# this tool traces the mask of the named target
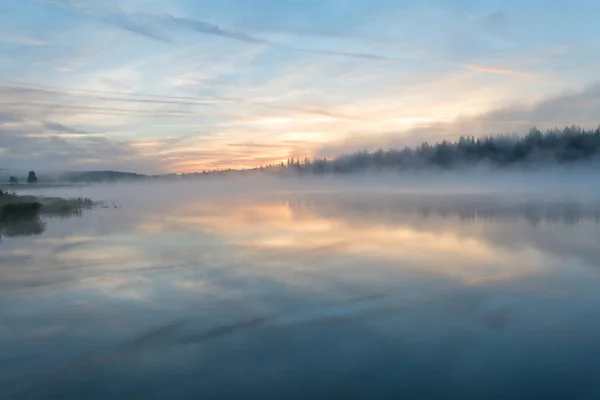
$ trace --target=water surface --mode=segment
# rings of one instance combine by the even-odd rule
[[[107,201],[104,206],[76,218],[50,219],[20,235],[16,227],[0,243],[0,398],[287,398],[551,398],[600,399],[600,346],[596,345],[600,334],[600,200],[563,195],[534,197],[475,193],[444,195],[380,191],[375,195],[353,188],[277,190],[207,193],[173,186],[163,187],[56,189],[66,195],[87,195]]]

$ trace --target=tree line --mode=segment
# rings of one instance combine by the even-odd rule
[[[322,173],[346,173],[370,170],[392,169],[405,170],[435,167],[444,169],[482,164],[499,167],[523,164],[542,164],[555,163],[562,164],[583,161],[600,160],[600,129],[588,130],[575,126],[562,129],[553,129],[542,132],[536,128],[532,128],[529,133],[523,136],[507,135],[492,135],[479,138],[463,136],[454,141],[444,140],[432,145],[426,142],[414,148],[393,149],[372,151],[361,151],[331,159],[291,159],[280,165],[262,167],[258,169],[271,169],[275,168],[299,172]]]
[[[563,129],[554,128],[543,132],[534,127],[524,136],[501,134],[476,138],[472,136],[462,136],[455,141],[446,140],[433,144],[425,142],[418,146],[384,150],[368,151],[364,150],[334,158],[291,158],[283,162],[247,169],[206,170],[201,172],[182,174],[147,175],[110,171],[97,171],[75,172],[63,175],[59,179],[70,182],[96,182],[132,180],[193,178],[203,176],[214,176],[243,175],[261,172],[281,174],[294,173],[326,174],[335,173],[348,173],[377,170],[413,170],[429,168],[448,169],[481,165],[500,167],[515,165],[540,165],[563,164],[596,160],[600,162],[600,127],[594,130],[587,130],[577,126],[570,126]],[[26,181],[34,184],[38,179],[34,171],[30,171]],[[18,178],[11,176],[10,183],[19,183]]]

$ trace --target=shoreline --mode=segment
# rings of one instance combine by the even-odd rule
[[[79,215],[85,210],[91,209],[97,204],[90,199],[82,197],[72,198],[38,196],[23,194],[19,194],[0,188],[0,220],[15,219],[27,219],[36,218],[42,215],[57,215],[62,216]]]

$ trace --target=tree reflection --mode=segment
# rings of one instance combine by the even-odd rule
[[[46,229],[46,222],[42,221],[40,215],[43,214],[45,218],[61,218],[78,217],[82,215],[83,210],[92,207],[87,204],[88,199],[75,199],[78,203],[74,205],[66,201],[53,202],[52,207],[47,207],[41,211],[36,209],[33,213],[29,212],[25,212],[11,213],[10,215],[0,214],[0,241],[2,237],[24,237],[37,235],[41,235]]]
[[[8,219],[0,220],[0,239],[3,237],[20,237],[40,235],[46,230],[46,223],[42,221],[39,217],[31,217],[33,218],[15,219]]]
[[[329,194],[306,196],[301,199],[290,199],[289,204],[291,210],[298,213],[305,209],[310,209],[321,215],[381,222],[386,223],[403,221],[411,215],[427,219],[456,219],[461,222],[493,221],[524,221],[533,226],[544,223],[550,225],[577,225],[583,223],[600,223],[600,201],[548,200],[538,199],[537,201],[506,197],[453,195],[442,196],[406,195],[397,196],[391,195],[374,197],[357,195],[350,197]]]

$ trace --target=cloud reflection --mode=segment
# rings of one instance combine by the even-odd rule
[[[42,236],[6,240],[0,256],[0,331],[11,367],[0,370],[0,395],[61,394],[83,391],[75,382],[89,382],[85,389],[98,394],[115,385],[146,387],[147,380],[183,371],[211,376],[210,382],[245,382],[235,371],[241,365],[245,375],[276,371],[285,382],[286,374],[281,365],[307,372],[306,363],[326,368],[317,371],[315,380],[343,365],[355,365],[357,376],[367,376],[361,366],[408,360],[411,374],[446,378],[450,387],[457,367],[468,376],[489,366],[492,358],[501,367],[547,365],[546,349],[530,337],[558,335],[556,326],[584,327],[594,322],[588,317],[597,304],[597,261],[600,257],[595,203],[493,196],[479,197],[394,194],[362,195],[359,190],[265,192],[260,196],[179,193],[181,197],[142,203],[131,201],[119,209],[95,210],[78,219],[51,220]],[[235,367],[213,368],[226,357],[236,359]],[[528,352],[505,357],[506,351],[525,344]],[[588,360],[591,339],[577,347]],[[113,381],[115,371],[130,377],[125,383]],[[541,218],[529,219],[530,209],[537,210]],[[420,366],[415,373],[413,365],[434,365],[431,370]],[[211,398],[208,388],[195,389]]]

